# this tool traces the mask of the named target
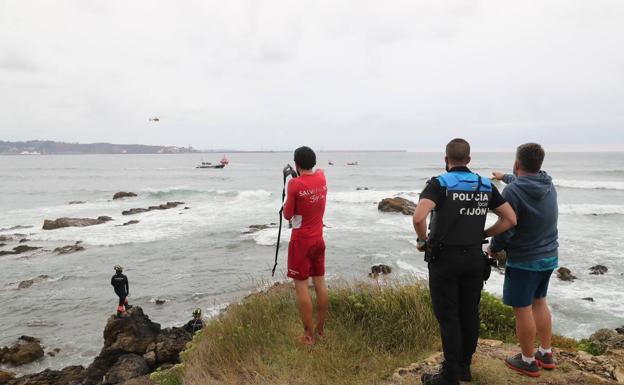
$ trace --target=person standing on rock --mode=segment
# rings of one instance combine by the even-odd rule
[[[185,330],[191,334],[195,334],[199,330],[203,329],[204,325],[205,325],[202,317],[202,313],[201,309],[198,308],[194,310],[192,314],[193,318],[184,326],[184,330]]]
[[[413,222],[417,237],[417,249],[425,254],[429,272],[429,286],[434,312],[440,326],[444,360],[441,371],[435,374],[424,373],[421,378],[423,385],[458,385],[460,381],[471,381],[471,361],[476,349],[480,324],[479,315],[479,306],[483,284],[489,274],[490,269],[483,251],[483,242],[486,237],[502,233],[515,225],[516,219],[513,210],[489,180],[470,171],[467,166],[471,160],[469,143],[463,139],[453,139],[446,146],[446,173],[429,180],[421,195],[413,216]],[[491,227],[484,231],[488,210],[493,210],[499,217],[498,221]],[[427,217],[432,213],[431,221],[427,235]]]
[[[314,345],[315,337],[315,331],[321,339],[324,335],[324,326],[329,300],[324,276],[325,272],[325,243],[323,237],[323,219],[325,211],[327,188],[325,175],[322,170],[313,171],[316,164],[316,155],[312,149],[304,146],[294,150],[294,160],[298,177],[290,180],[288,186],[287,198],[283,210],[284,217],[292,223],[292,232],[288,252],[288,276],[294,280],[297,304],[304,328],[304,332],[299,341],[306,345]],[[308,290],[308,281],[311,276],[317,299],[316,328],[314,324],[312,300]]]
[[[114,288],[114,290],[119,299],[117,310],[117,315],[120,316],[125,312],[125,310],[132,307],[128,303],[127,297],[130,295],[129,288],[129,284],[127,276],[123,274],[123,269],[120,265],[116,265],[114,269],[116,273],[112,276],[111,280],[111,284]]]
[[[512,175],[493,171],[493,179],[504,181],[507,185],[502,194],[516,212],[518,223],[515,228],[494,238],[488,252],[491,256],[502,250],[506,250],[507,258],[503,295],[503,303],[513,307],[516,320],[516,331],[522,351],[518,355],[506,359],[506,365],[510,368],[529,376],[536,377],[540,375],[540,367],[546,369],[555,369],[556,365],[553,357],[551,345],[552,331],[552,320],[546,299],[551,274],[558,266],[558,212],[557,193],[550,176],[541,169],[545,154],[542,147],[535,143],[527,143],[518,147]],[[541,345],[534,353],[534,342],[537,334]]]

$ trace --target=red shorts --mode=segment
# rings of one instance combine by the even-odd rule
[[[305,280],[312,276],[324,276],[325,272],[325,243],[322,237],[291,240],[289,244],[288,255],[288,277],[298,280]]]

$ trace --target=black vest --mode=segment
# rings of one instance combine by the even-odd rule
[[[436,206],[432,214],[429,237],[433,243],[440,243],[444,245],[463,246],[480,246],[484,238],[484,229],[488,211],[489,203],[492,197],[492,186],[490,180],[473,173],[465,171],[452,171],[437,177],[441,187],[446,189],[446,198]]]

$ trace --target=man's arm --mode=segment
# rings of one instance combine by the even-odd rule
[[[413,216],[413,225],[416,232],[419,240],[427,240],[427,222],[426,220],[431,211],[436,207],[436,203],[432,200],[425,198],[421,198],[418,203]],[[418,251],[424,251],[424,247],[418,247]]]
[[[508,230],[517,225],[517,220],[516,215],[513,209],[509,203],[505,202],[505,203],[501,205],[493,210],[499,217],[495,224],[485,230],[485,236],[488,237],[494,236],[502,233]]]
[[[513,174],[506,174],[502,172],[498,171],[493,171],[492,174],[492,179],[502,181],[506,184],[509,184],[514,182],[516,178]]]
[[[295,213],[296,201],[296,189],[294,185],[294,179],[291,179],[288,184],[287,193],[287,199],[285,204],[283,208],[283,215],[286,220],[291,220]]]

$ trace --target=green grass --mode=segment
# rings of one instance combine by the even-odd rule
[[[170,371],[161,372],[151,376],[161,385],[250,384],[297,385],[330,384],[343,385],[382,384],[388,380],[396,368],[409,365],[440,349],[438,325],[433,314],[428,290],[421,282],[402,283],[383,285],[361,283],[351,284],[343,283],[330,288],[330,310],[326,330],[327,338],[312,347],[305,347],[296,342],[302,331],[295,304],[293,284],[279,284],[266,291],[248,296],[241,303],[232,305],[220,316],[208,323],[207,327],[198,335],[183,356],[183,364]],[[481,308],[481,337],[511,342],[515,340],[513,311],[494,296],[484,293]],[[567,344],[574,340],[560,339]]]

